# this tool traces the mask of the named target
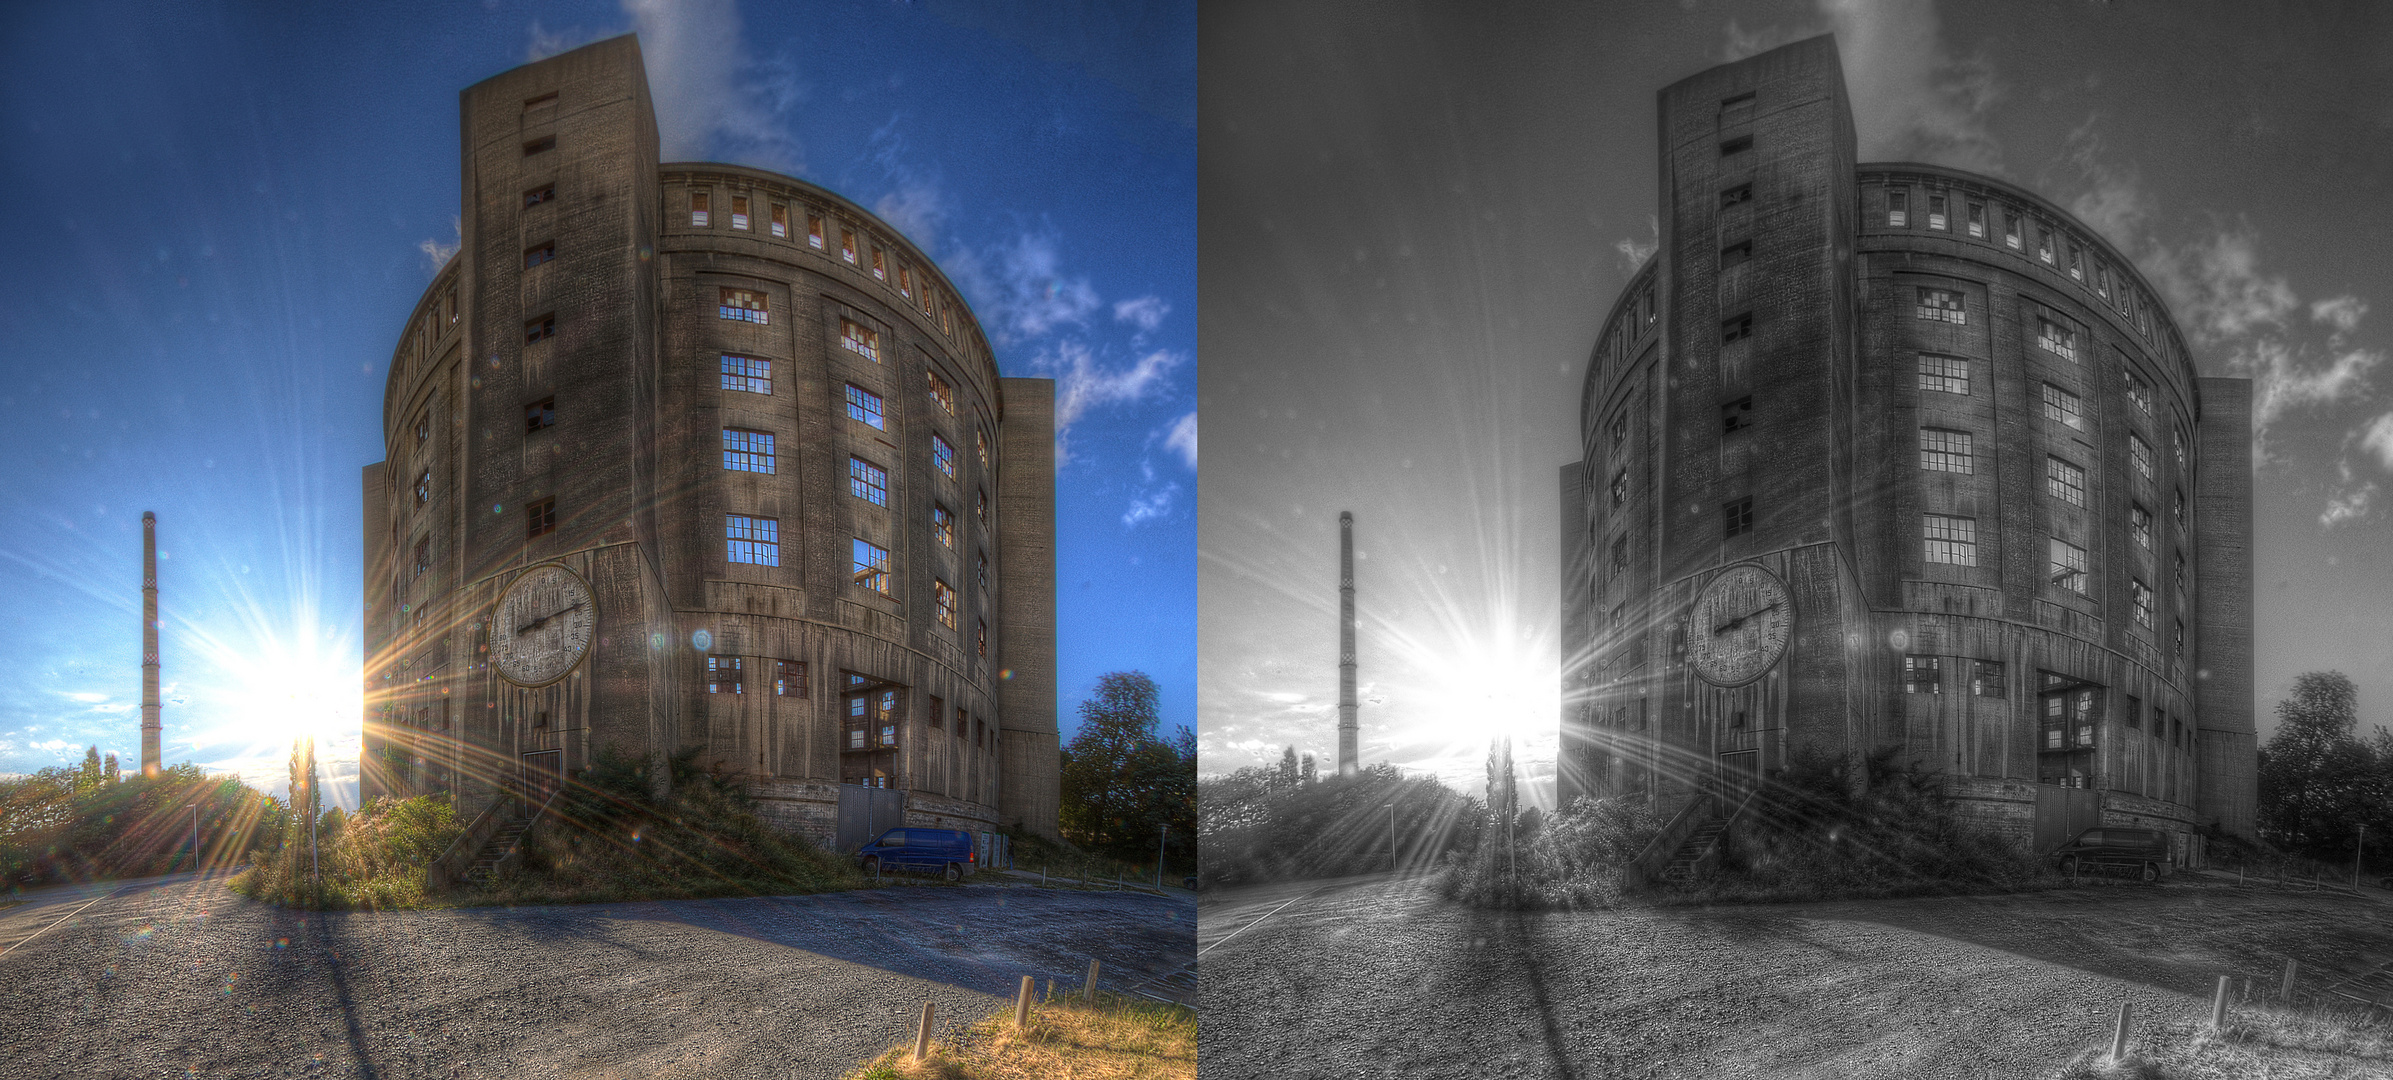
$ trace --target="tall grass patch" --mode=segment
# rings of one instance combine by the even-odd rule
[[[286,823],[280,845],[230,881],[233,890],[253,898],[294,907],[367,910],[421,907],[427,902],[426,872],[431,862],[464,831],[444,796],[421,796],[404,800],[376,799],[351,817],[333,808],[318,821],[312,859],[307,825],[296,820]]]

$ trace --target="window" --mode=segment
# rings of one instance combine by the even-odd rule
[[[1963,566],[1977,566],[1974,519],[1931,514],[1925,514],[1923,518],[1924,557],[1926,562]]]
[[[1628,411],[1624,409],[1613,417],[1609,424],[1610,442],[1612,450],[1617,453],[1625,444],[1629,431],[1630,420]]]
[[[2000,699],[2007,697],[2006,669],[2004,662],[1983,660],[1972,660],[1971,692],[1973,696]]]
[[[2016,209],[2006,208],[2005,219],[2005,245],[2014,250],[2019,250],[2023,248],[2021,219]]]
[[[988,525],[989,516],[988,511],[988,499],[984,489],[976,489],[976,517],[984,528]]]
[[[2096,262],[2096,290],[2099,296],[2107,299],[2110,294],[2109,283],[2110,279],[2107,264]]]
[[[2185,624],[2182,618],[2174,619],[2173,646],[2173,655],[2180,660],[2184,659],[2186,640]]]
[[[1904,665],[1904,693],[1941,694],[1941,656],[1906,655]]]
[[[2038,238],[2037,257],[2047,265],[2055,264],[2055,254],[2052,235],[2049,229],[2039,226],[2037,233]]]
[[[2130,505],[2130,525],[2131,537],[2136,545],[2148,551],[2152,549],[2152,520],[2150,512],[2139,505]]]
[[[1961,294],[1957,291],[1922,286],[1917,288],[1917,317],[1924,320],[1949,322],[1958,325],[1965,325],[1967,321]]]
[[[875,362],[880,362],[877,343],[877,332],[843,317],[840,321],[840,345]]]
[[[2046,382],[2042,387],[2042,415],[2047,419],[2059,422],[2074,429],[2082,429],[2083,424],[2078,395]]]
[[[2187,469],[2188,464],[2187,441],[2182,428],[2173,428],[2172,433],[2173,458],[2180,473]]]
[[[847,750],[866,750],[869,698],[859,696],[850,699]]]
[[[850,463],[851,494],[876,506],[887,506],[887,474],[885,470],[861,458],[851,456]]]
[[[2050,320],[2039,317],[2037,344],[2042,348],[2073,362],[2077,360],[2074,342],[2074,331]]]
[[[1722,406],[1723,434],[1749,429],[1754,426],[1752,397],[1748,396],[1726,404]]]
[[[556,319],[552,312],[529,321],[525,325],[525,343],[529,344],[553,338],[556,334]]]
[[[985,428],[976,428],[976,442],[978,459],[984,470],[990,468],[990,451],[988,435]]]
[[[2089,592],[2086,553],[2084,549],[2053,536],[2050,540],[2050,579],[2053,584],[2063,589],[2084,595]]]
[[[529,208],[555,200],[555,184],[549,184],[524,192],[523,207]]]
[[[899,290],[902,296],[910,297],[913,295],[911,270],[909,266],[901,264],[899,268]]]
[[[734,195],[731,200],[732,218],[731,223],[734,230],[746,230],[750,228],[749,200],[748,196]]]
[[[1746,183],[1725,189],[1721,194],[1721,208],[1726,208],[1750,203],[1753,198],[1752,184]]]
[[[1729,245],[1721,250],[1720,265],[1722,269],[1730,268],[1750,261],[1752,254],[1752,243],[1749,239]]]
[[[846,385],[846,395],[847,411],[850,418],[864,423],[877,429],[885,429],[882,398],[851,383]]]
[[[1756,93],[1749,91],[1723,99],[1720,108],[1721,115],[1719,121],[1720,125],[1731,125],[1750,121],[1756,99]]]
[[[934,467],[942,474],[952,479],[956,477],[955,453],[953,447],[940,436],[934,433],[931,438]]]
[[[808,696],[806,663],[802,661],[774,660],[774,692],[776,696],[804,698]]]
[[[765,295],[758,291],[723,287],[720,291],[719,317],[726,320],[749,322],[761,325],[768,323],[767,302]]]
[[[868,591],[885,595],[889,593],[888,574],[888,551],[858,537],[853,542],[852,581]]]
[[[1969,432],[1930,428],[1921,428],[1920,433],[1921,468],[1925,470],[1970,474],[1974,472],[1972,436]]]
[[[2177,529],[2181,532],[2185,529],[2187,523],[2185,508],[2185,500],[2181,490],[2172,493],[2172,520]]]
[[[558,103],[558,93],[553,91],[546,94],[536,96],[525,100],[524,107],[524,112],[528,114],[546,108],[552,108]]]
[[[883,262],[881,249],[876,247],[872,251],[872,276],[884,281],[889,280],[889,267],[887,263]]]
[[[927,377],[929,395],[932,402],[948,415],[953,416],[955,412],[955,400],[953,390],[937,373],[931,372]]]
[[[990,581],[987,556],[984,550],[976,555],[976,576],[978,584],[984,594],[990,589]]]
[[[1724,538],[1731,538],[1751,532],[1753,528],[1753,507],[1751,497],[1745,497],[1723,504]]]
[[[549,397],[525,405],[525,417],[527,434],[553,426],[555,422],[554,397]]]
[[[726,535],[727,539],[727,561],[731,563],[744,563],[767,566],[779,566],[777,519],[754,518],[738,515],[727,515]]]
[[[1887,194],[1887,225],[1891,227],[1908,227],[1908,191],[1903,189],[1890,189]]]
[[[744,692],[742,657],[711,656],[707,657],[707,693],[740,694]]]
[[[955,629],[957,625],[956,594],[953,589],[942,580],[934,579],[934,605],[936,617],[939,624],[950,629]]]
[[[781,204],[771,204],[769,208],[770,234],[776,238],[786,238],[788,234],[788,215],[786,206]]]
[[[709,192],[694,191],[689,195],[690,207],[690,224],[694,227],[705,227],[710,224],[709,201]]]
[[[526,250],[524,257],[524,267],[528,269],[541,265],[555,258],[555,242],[550,241]]]
[[[1725,345],[1751,337],[1753,319],[1751,313],[1745,313],[1722,322],[1722,341]]]
[[[419,539],[414,552],[414,575],[419,578],[431,571],[430,536]]]
[[[556,527],[555,499],[551,497],[533,502],[527,508],[527,538],[535,538],[555,531]]]
[[[2182,602],[2187,585],[2187,564],[2183,554],[2179,552],[2173,555],[2173,567],[2175,584],[2179,601]]]
[[[549,135],[523,144],[523,154],[527,157],[553,150],[556,145],[556,139],[554,135]]]
[[[825,231],[824,220],[820,215],[811,213],[806,216],[808,235],[808,243],[810,247],[818,250],[825,247]]]
[[[2132,404],[2140,411],[2148,416],[2153,412],[2153,398],[2151,386],[2132,370],[2125,371],[2128,388],[2128,396]]]
[[[416,505],[421,506],[429,503],[431,492],[431,472],[427,469],[419,477],[414,487],[415,501]]]
[[[2082,282],[2085,278],[2081,248],[2074,241],[2067,246],[2069,275],[2074,279]]]
[[[2085,503],[2085,473],[2083,468],[2058,457],[2048,457],[2048,495],[2072,506],[2083,507]]]
[[[988,651],[988,627],[985,619],[977,619],[976,624],[976,655],[986,658]]]
[[[1628,474],[1625,466],[1617,470],[1610,483],[1609,492],[1612,506],[1616,508],[1624,505],[1628,492]]]
[[[1918,358],[1919,390],[1966,395],[1970,393],[1968,362],[1961,358],[1921,352]]]
[[[1745,135],[1723,141],[1720,145],[1721,153],[1724,157],[1751,150],[1753,145],[1753,136]]]
[[[721,389],[726,390],[770,395],[772,391],[770,366],[766,360],[729,354],[721,354]]]
[[[2139,579],[2131,579],[2130,585],[2131,605],[2135,624],[2148,630],[2153,629],[2154,600],[2151,589]]]
[[[430,434],[430,414],[427,412],[419,415],[415,425],[416,443],[420,446],[427,442]]]
[[[723,467],[728,471],[744,471],[767,474],[775,473],[774,439],[771,433],[728,428],[723,430]]]
[[[1616,575],[1625,571],[1629,564],[1629,538],[1624,534],[1615,538],[1611,545],[1610,552],[1611,556],[1610,560],[1611,572]]]
[[[1928,229],[1942,231],[1948,229],[1947,195],[1932,192],[1928,197]]]
[[[1967,234],[1973,238],[1982,239],[1986,237],[1986,209],[1984,204],[1979,202],[1968,202],[1966,208]]]
[[[2151,447],[2133,432],[2128,435],[2131,465],[2134,471],[2146,479],[2152,479],[2154,475],[2154,467]]]
[[[843,228],[841,232],[841,252],[843,260],[851,264],[856,264],[858,256],[854,231]]]
[[[952,550],[955,546],[954,519],[952,513],[942,505],[935,503],[932,510],[932,517],[934,537],[941,546]]]

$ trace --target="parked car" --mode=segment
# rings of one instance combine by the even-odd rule
[[[2062,873],[2075,874],[2085,870],[2133,870],[2146,882],[2158,880],[2171,864],[2171,845],[2168,835],[2161,830],[2117,827],[2099,827],[2086,830],[2053,852]]]
[[[909,827],[892,828],[858,850],[859,865],[866,872],[909,870],[941,874],[947,881],[958,881],[977,870],[977,854],[971,833],[961,830]]]

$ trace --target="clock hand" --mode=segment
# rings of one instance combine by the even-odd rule
[[[1777,602],[1748,613],[1716,627],[1714,631],[1715,636],[1737,628],[1753,618],[1765,612],[1775,609],[1780,606]]]
[[[519,635],[537,628],[565,613],[583,607],[583,603],[577,603],[566,608],[542,617],[522,626],[515,632]]]

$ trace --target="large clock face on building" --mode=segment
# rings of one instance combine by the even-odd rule
[[[1698,675],[1714,685],[1726,687],[1743,685],[1759,678],[1783,655],[1790,637],[1794,613],[1787,588],[1773,573],[1756,564],[1741,564],[1727,568],[1708,583],[1695,602],[1688,627],[1688,658]]]
[[[509,586],[496,605],[489,633],[491,661],[502,676],[521,686],[541,686],[560,680],[573,670],[587,652],[595,625],[595,605],[590,589],[576,574],[561,565],[546,564],[524,571]]]

